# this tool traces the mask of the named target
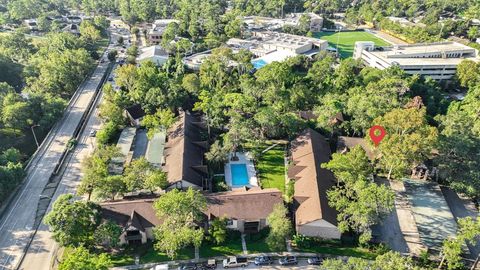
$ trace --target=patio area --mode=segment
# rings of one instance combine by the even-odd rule
[[[226,184],[230,187],[235,188],[244,187],[242,186],[253,187],[258,186],[258,180],[256,176],[255,168],[251,157],[249,153],[242,153],[236,152],[237,160],[232,161],[233,153],[229,155],[229,162],[225,164],[224,171],[225,169],[225,178]]]

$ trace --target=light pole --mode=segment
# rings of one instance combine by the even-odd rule
[[[338,45],[339,43],[340,33],[342,29],[341,25],[337,31],[337,36],[336,51],[337,57],[339,56]]]
[[[39,148],[39,144],[34,130],[35,127],[39,127],[41,125],[36,124],[38,125],[35,125],[31,126],[31,130],[34,137],[35,142],[37,146],[37,148]]]

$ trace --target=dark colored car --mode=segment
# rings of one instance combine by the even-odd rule
[[[269,265],[273,263],[273,259],[271,257],[267,256],[258,256],[260,257],[256,257],[254,261],[254,264],[258,266],[259,265]]]
[[[185,263],[187,264],[182,264],[179,268],[179,270],[197,270],[198,268],[196,264],[194,263]]]
[[[288,256],[286,257],[280,258],[279,260],[279,264],[282,265],[294,265],[298,264],[297,258],[294,256]]]
[[[308,262],[309,265],[320,265],[323,261],[323,259],[319,257],[311,257],[313,258],[308,258],[307,262]]]
[[[202,264],[201,269],[204,270],[216,269],[216,261],[213,259],[211,259],[206,262]]]

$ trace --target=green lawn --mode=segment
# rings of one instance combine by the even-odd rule
[[[278,145],[266,152],[260,155],[256,164],[259,175],[260,181],[262,188],[277,188],[283,192],[285,191],[285,175],[284,156],[285,152],[284,149],[284,145]],[[265,149],[269,146],[267,145],[262,148]]]
[[[140,256],[140,262],[141,264],[157,262],[171,261],[172,259],[168,257],[165,253],[158,252],[154,250],[153,244],[150,242],[146,244],[137,247],[129,246],[123,251],[118,254],[112,255],[112,259],[114,266],[120,266],[131,265],[135,263],[135,256],[138,255]],[[176,260],[185,260],[194,258],[194,248],[185,248],[180,251],[175,259]]]
[[[225,242],[220,245],[214,244],[208,241],[204,241],[199,251],[200,253],[200,257],[206,258],[207,257],[224,256],[240,254],[243,252],[241,241],[241,234],[237,231],[229,230],[227,234],[227,238]]]
[[[390,45],[390,44],[374,35],[367,32],[361,31],[355,31],[353,32],[318,32],[314,34],[314,37],[329,41],[328,42],[331,47],[336,48],[337,42],[338,40],[338,47],[341,58],[345,58],[353,56],[354,45],[356,41],[374,41],[376,46],[386,46]]]

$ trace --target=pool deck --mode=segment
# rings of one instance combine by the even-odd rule
[[[238,161],[232,161],[231,158],[234,154],[230,154],[229,158],[229,162],[225,164],[224,171],[225,169],[225,176],[226,184],[231,187],[234,188],[242,187],[245,185],[235,186],[232,184],[232,180],[231,169],[230,164],[245,164],[247,168],[248,177],[249,179],[249,183],[246,187],[254,187],[258,186],[258,180],[256,176],[256,173],[254,165],[251,157],[249,153],[239,153],[237,152]]]

